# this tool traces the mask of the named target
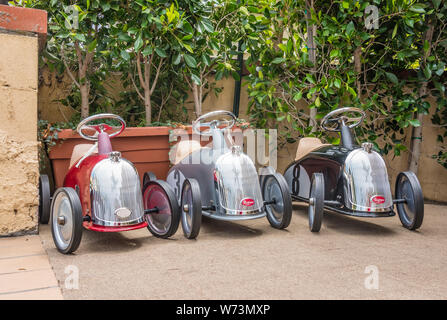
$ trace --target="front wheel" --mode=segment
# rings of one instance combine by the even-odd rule
[[[51,206],[51,224],[52,236],[55,244],[58,251],[64,254],[68,254],[76,251],[80,244],[82,236],[82,226],[83,220],[81,203],[77,193],[73,188],[58,188],[54,194]]]
[[[191,239],[195,239],[198,235],[200,231],[202,216],[202,208],[200,187],[197,180],[191,178],[184,180],[182,189],[181,198],[181,219],[183,231],[186,238]]]
[[[398,203],[396,205],[399,217],[401,222],[404,227],[410,230],[417,230],[422,224],[424,216],[424,203],[422,190],[416,175],[410,171],[406,172],[401,172],[396,179],[396,184],[395,195],[396,199],[402,199],[406,201],[403,203]]]
[[[309,196],[309,205],[308,209],[309,227],[311,232],[318,232],[320,231],[323,218],[324,206],[324,177],[322,173],[313,173]]]
[[[155,236],[161,238],[168,238],[175,234],[178,228],[179,224],[180,215],[178,203],[173,191],[169,184],[161,180],[149,180],[144,184],[143,191],[143,204],[145,210],[154,209],[154,211],[144,215],[150,232]]]
[[[282,175],[278,173],[274,173],[265,177],[262,182],[262,190],[264,201],[271,204],[266,204],[265,209],[267,214],[267,218],[271,226],[277,229],[282,229],[287,228],[290,223],[292,215],[292,202],[287,183]]]

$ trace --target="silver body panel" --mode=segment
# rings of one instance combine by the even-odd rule
[[[219,202],[226,214],[239,215],[256,214],[262,212],[263,206],[263,200],[256,169],[251,159],[246,155],[240,152],[235,152],[229,151],[218,158],[215,167],[218,188]],[[250,201],[245,201],[246,199],[250,199]]]
[[[132,163],[125,159],[112,160],[111,158],[106,158],[97,163],[91,172],[90,183],[92,218],[96,224],[104,226],[123,226],[137,224],[144,221],[144,214],[139,176],[135,168]]]
[[[359,211],[382,212],[392,211],[393,201],[385,163],[382,157],[375,151],[368,152],[360,148],[351,151],[346,158],[343,170],[345,206],[349,209]],[[373,201],[374,197],[380,197],[384,203],[376,203]]]

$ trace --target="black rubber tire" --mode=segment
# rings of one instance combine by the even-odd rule
[[[55,191],[51,205],[51,228],[53,240],[55,244],[58,251],[64,254],[68,254],[72,253],[77,250],[80,244],[82,238],[83,228],[83,215],[81,203],[78,195],[74,189],[66,187],[61,187],[63,188],[59,188]],[[73,217],[72,216],[73,222],[72,236],[69,244],[67,248],[62,248],[58,246],[55,236],[54,224],[53,220],[54,208],[55,201],[60,193],[65,193],[69,200]]]
[[[152,172],[148,171],[149,172],[145,172],[143,176],[143,189],[149,181],[153,181],[157,180],[157,179],[156,175]]]
[[[50,188],[49,179],[47,175],[41,175],[39,179],[39,211],[38,209],[39,217],[39,222],[42,224],[48,224],[50,217],[51,195]]]
[[[270,201],[274,199],[266,199],[266,189],[267,183],[270,183],[270,179],[274,179],[278,185],[281,195],[282,199],[282,206],[275,206],[275,204],[265,206],[268,221],[273,228],[279,229],[283,229],[288,227],[291,221],[292,215],[292,201],[290,193],[285,179],[282,175],[278,173],[274,173],[274,174],[266,176],[262,179],[262,183],[261,188],[264,201]],[[281,210],[283,210],[281,219],[277,219],[274,215],[271,209],[272,207]]]
[[[196,179],[190,178],[184,180],[182,188],[181,201],[180,209],[181,213],[181,217],[182,227],[184,234],[187,239],[194,239],[198,236],[201,227],[202,213],[201,193],[199,184]],[[190,211],[192,206],[191,222],[191,226],[188,226],[187,218],[187,214],[184,210],[186,192],[188,191],[189,187],[191,191],[191,201],[189,209]]]
[[[309,206],[308,210],[309,220],[309,228],[311,232],[319,232],[321,228],[323,218],[324,208],[324,200],[325,196],[324,194],[325,188],[324,181],[324,177],[322,173],[314,173],[312,177],[311,185],[309,194]],[[313,197],[313,205],[310,202]]]
[[[396,204],[397,211],[401,222],[404,227],[410,230],[415,230],[421,227],[424,217],[424,200],[421,186],[417,177],[412,171],[400,172],[396,179],[395,194],[396,199],[406,199],[409,203],[400,203]],[[409,217],[408,212],[406,212],[411,208],[414,212],[414,217]],[[403,190],[405,182],[406,186],[407,190]],[[404,193],[410,191],[411,195],[406,194]]]
[[[160,233],[154,228],[149,219],[145,219],[148,223],[147,229],[156,237],[165,239],[170,237],[174,235],[177,231],[179,226],[180,218],[180,212],[179,205],[171,186],[166,182],[162,180],[148,180],[143,188],[143,203],[144,201],[144,194],[146,189],[152,184],[156,184],[162,188],[168,201],[170,206],[171,216],[171,222],[169,227],[166,233]],[[150,208],[144,208],[147,209],[152,209]]]

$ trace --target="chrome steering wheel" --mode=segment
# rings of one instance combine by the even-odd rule
[[[193,122],[192,127],[193,132],[200,135],[208,136],[212,136],[212,129],[218,129],[223,130],[232,128],[236,122],[236,116],[232,112],[223,110],[213,111],[205,114],[201,116]],[[216,118],[210,120],[207,122],[201,122],[206,119],[210,119],[211,118]],[[200,128],[208,128],[208,130],[201,131]]]
[[[121,117],[117,115],[104,113],[105,114],[99,114],[88,117],[82,120],[78,125],[76,130],[81,137],[87,140],[94,141],[98,141],[98,133],[104,132],[108,134],[110,138],[112,138],[122,133],[126,127],[126,123]],[[121,123],[121,127],[116,127],[103,123],[98,124],[94,125],[88,125],[89,122],[96,120],[100,120],[101,119],[106,119],[117,120]],[[91,134],[87,134],[83,132],[88,130],[95,133]],[[108,133],[109,131],[113,131],[114,129],[118,129],[112,133]]]
[[[347,126],[351,129],[356,127],[360,125],[363,121],[366,115],[364,111],[358,108],[352,107],[346,107],[337,109],[329,113],[323,118],[321,123],[321,127],[327,131],[338,132],[340,131],[340,124],[343,124]],[[330,123],[335,123],[337,126],[330,126]]]

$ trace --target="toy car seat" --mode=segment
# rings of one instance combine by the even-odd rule
[[[297,149],[296,154],[295,160],[298,160],[302,158],[311,152],[323,146],[330,146],[330,144],[323,144],[319,138],[311,137],[305,137],[300,139]]]
[[[77,144],[73,149],[70,161],[69,169],[70,168],[80,159],[86,154],[87,154],[94,145],[95,144]],[[97,154],[98,152],[98,148],[96,144],[96,147],[91,154]]]

